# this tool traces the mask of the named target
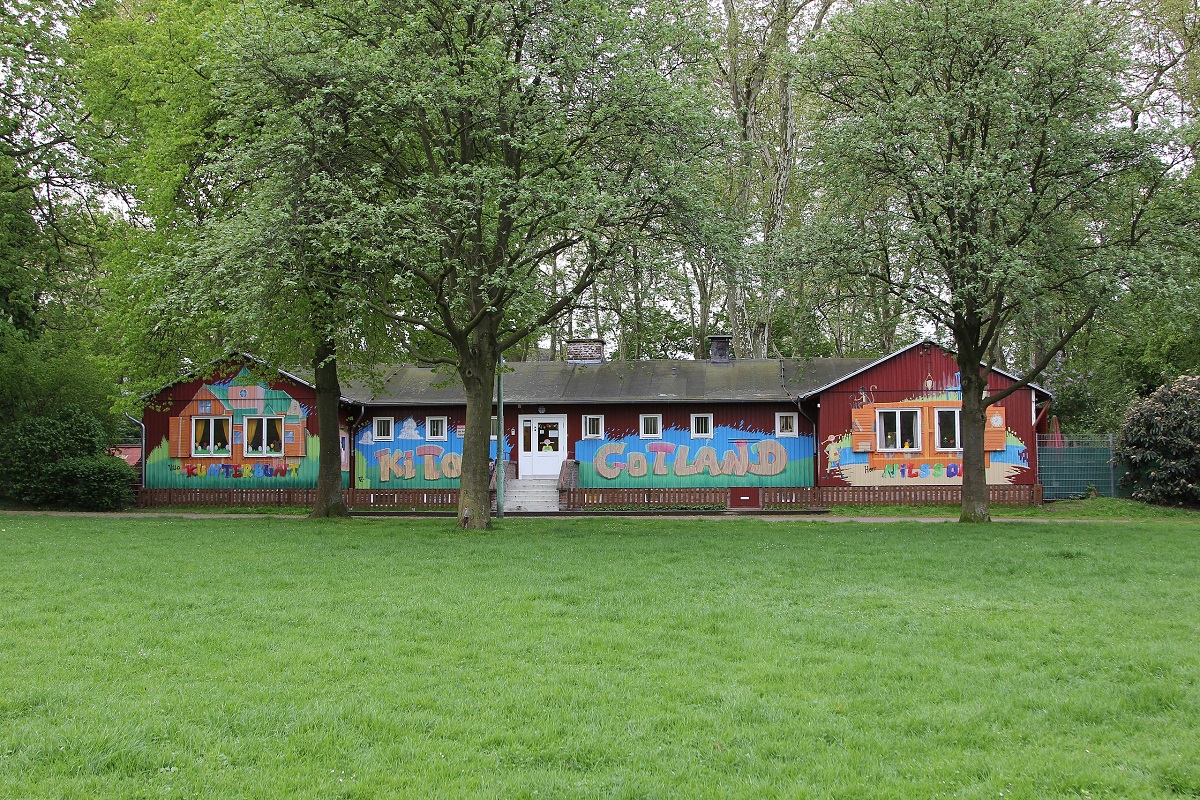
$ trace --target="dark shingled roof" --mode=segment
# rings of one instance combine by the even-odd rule
[[[506,403],[579,404],[633,402],[717,402],[786,401],[829,384],[872,363],[874,359],[820,358],[816,359],[736,360],[724,364],[705,361],[626,361],[595,364],[575,364],[563,362],[512,362],[504,377],[504,398]],[[347,382],[342,386],[344,398],[369,405],[460,405],[466,400],[455,373],[435,373],[426,367],[402,366],[390,370],[379,389],[368,383]]]

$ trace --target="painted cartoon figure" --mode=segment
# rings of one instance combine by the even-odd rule
[[[827,462],[826,475],[833,472],[840,471],[841,445],[841,437],[836,435],[830,435],[825,441],[826,443],[824,449],[827,456]]]

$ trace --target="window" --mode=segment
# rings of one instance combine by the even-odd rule
[[[280,417],[246,417],[244,421],[245,437],[245,456],[283,456],[284,428],[284,419]]]
[[[713,438],[713,414],[691,414],[691,434],[692,438]]]
[[[382,441],[393,441],[394,437],[393,421],[393,417],[375,417],[373,420],[373,440],[377,442]]]
[[[582,439],[604,439],[604,417],[601,415],[584,415],[582,423]]]
[[[499,437],[499,421],[497,416],[493,415],[491,418],[491,428],[490,439],[493,441],[497,441]]]
[[[659,414],[651,415],[640,415],[640,438],[647,439],[662,439],[662,416]]]
[[[559,421],[538,421],[536,425],[537,429],[537,447],[540,452],[559,452],[562,448],[560,425]]]
[[[954,408],[952,409],[936,409],[936,437],[938,450],[961,450],[960,417],[960,409]]]
[[[227,417],[192,417],[192,456],[227,456],[231,454],[230,437],[232,419]]]
[[[880,450],[921,450],[919,420],[919,412],[915,410],[888,410],[877,411],[878,446]]]
[[[447,417],[442,416],[440,417],[426,417],[426,441],[446,441],[448,437],[447,434]]]
[[[794,438],[798,437],[798,414],[789,412],[787,413],[776,413],[776,421],[775,434],[777,438]]]

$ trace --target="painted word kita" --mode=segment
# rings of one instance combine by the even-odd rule
[[[269,463],[241,464],[213,463],[185,463],[171,468],[182,472],[185,477],[217,477],[237,479],[248,478],[297,477],[300,467],[299,463],[273,465]]]
[[[689,461],[689,446],[665,442],[647,444],[647,453],[632,451],[624,462],[608,460],[623,455],[626,448],[626,442],[611,442],[600,447],[593,459],[593,466],[600,477],[613,480],[626,470],[631,477],[641,477],[651,473],[661,476],[671,474],[681,477],[699,475],[706,471],[711,475],[743,475],[774,476],[783,472],[788,462],[787,452],[779,442],[769,439],[760,441],[752,449],[749,441],[734,441],[735,450],[727,451],[722,459],[718,460],[717,450],[709,446],[700,447],[696,452],[695,459]],[[667,464],[668,455],[674,455],[673,463]],[[756,455],[756,460],[751,460],[751,449]]]
[[[421,462],[423,478],[428,481],[437,480],[443,477],[455,479],[461,476],[461,454],[454,452],[446,453],[443,447],[435,445],[422,445],[413,450],[379,450],[375,454],[380,466],[380,481],[387,482],[394,476],[406,480],[415,478],[417,474],[417,458]]]

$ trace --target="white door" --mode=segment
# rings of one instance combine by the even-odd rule
[[[518,436],[519,444],[518,467],[520,478],[541,477],[558,477],[567,452],[567,417],[563,415],[535,415],[518,417]]]

